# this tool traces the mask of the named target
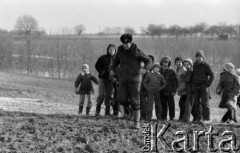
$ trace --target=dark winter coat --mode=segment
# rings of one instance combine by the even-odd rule
[[[111,56],[108,52],[108,48],[107,50],[107,54],[100,56],[97,61],[95,65],[95,67],[99,74],[98,77],[104,80],[108,80],[109,79],[110,67],[112,60],[114,56]]]
[[[193,81],[192,79],[193,85],[193,89],[205,88],[210,87],[213,82],[214,78],[214,74],[210,66],[210,65],[205,62],[195,62],[193,66]]]
[[[159,73],[154,72],[152,73],[148,73],[148,74],[145,79],[144,78],[143,85],[144,85],[146,89],[156,88],[160,90],[161,89],[165,88],[166,86],[166,81],[163,76]]]
[[[164,77],[167,83],[166,87],[159,93],[162,95],[172,95],[172,93],[176,93],[178,87],[178,83],[176,75],[174,71],[174,70],[169,67],[169,68],[166,69],[162,68],[161,67],[160,72]]]
[[[138,83],[142,82],[142,74],[140,73],[141,67],[141,62],[144,62],[144,69],[148,70],[150,67],[151,62],[148,56],[143,53],[137,46],[136,44],[132,43],[132,45],[130,49],[126,50],[125,51],[122,45],[118,47],[118,50],[114,58],[112,63],[111,70],[115,71],[115,70],[119,64],[119,69],[120,81],[125,82],[134,83]]]
[[[238,76],[235,74],[229,73],[231,72],[224,72],[220,73],[220,78],[219,83],[217,87],[217,91],[218,89],[222,94],[222,98],[219,105],[220,108],[227,108],[227,105],[229,105],[235,108],[236,106],[238,93],[240,84]]]
[[[97,78],[90,73],[86,74],[80,73],[75,81],[75,88],[78,88],[79,90],[79,94],[88,94],[88,95],[92,93],[94,93],[94,89],[91,81],[96,82],[94,83],[98,84],[98,82]]]

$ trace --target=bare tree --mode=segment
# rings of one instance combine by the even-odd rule
[[[29,15],[24,15],[22,16],[17,18],[16,24],[15,25],[15,29],[21,34],[25,34],[23,35],[29,36],[33,33],[31,32],[34,32],[38,30],[38,21],[33,17]]]
[[[81,24],[76,26],[75,25],[74,29],[77,35],[81,35],[84,30],[85,32],[86,28],[84,25]]]
[[[211,25],[213,26],[208,27],[205,32],[205,34],[207,34],[211,36],[212,39],[213,37],[213,36],[218,34],[219,32],[219,26],[215,25]]]
[[[34,50],[30,47],[31,45],[31,40],[30,38],[33,32],[36,32],[38,29],[38,24],[37,20],[33,17],[29,15],[24,15],[22,16],[17,18],[17,20],[15,26],[16,32],[17,30],[20,34],[24,34],[26,36],[26,40],[27,56],[27,69],[28,75],[31,71],[32,73],[31,60],[32,50]]]
[[[176,39],[180,34],[181,30],[180,32],[181,28],[181,27],[177,25],[173,25],[171,26],[170,26],[167,30],[169,34],[175,36]]]
[[[199,23],[195,25],[194,24],[193,30],[194,28],[194,33],[198,34],[199,33],[200,33],[202,37],[206,29],[207,25],[206,23],[202,22],[200,23]]]
[[[128,33],[133,35],[134,33],[135,35],[135,31],[134,28],[128,26],[124,28],[124,33]]]

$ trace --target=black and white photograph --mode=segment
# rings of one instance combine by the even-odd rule
[[[240,24],[240,0],[235,0],[0,0],[0,153],[139,153],[196,152],[203,153],[240,152]]]

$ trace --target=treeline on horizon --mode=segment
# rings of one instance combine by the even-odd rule
[[[135,34],[154,37],[156,36],[159,37],[166,35],[167,36],[191,36],[198,35],[202,36],[205,35],[213,37],[216,35],[227,34],[231,37],[234,35],[239,35],[240,31],[240,24],[235,24],[235,25],[224,22],[214,25],[210,25],[204,22],[201,22],[191,26],[180,26],[176,24],[169,26],[164,25],[166,24],[150,24],[146,27],[140,27],[140,32],[136,32],[136,30],[130,26],[120,27],[121,26],[109,27],[105,27],[94,34],[101,35],[119,35],[125,33],[129,33],[135,35]],[[0,35],[4,35],[9,34],[21,36],[26,36],[32,35],[32,36],[55,35],[75,35],[79,36],[84,33],[87,29],[86,25],[80,24],[73,27],[65,27],[61,28],[54,33],[50,28],[47,33],[45,29],[41,27],[36,19],[30,15],[25,15],[18,17],[14,26],[14,29],[9,31],[0,28]]]

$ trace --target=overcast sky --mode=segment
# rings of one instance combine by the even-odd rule
[[[45,28],[47,32],[51,31],[55,31],[63,27],[67,27],[70,28],[76,25],[81,24],[85,25],[87,29],[86,33],[92,33],[97,32],[107,26],[111,27],[120,26],[130,26],[139,31],[140,27],[147,27],[148,24],[164,24],[168,26],[175,24],[182,26],[186,26],[193,25],[200,22],[205,22],[211,25],[220,23],[221,22],[225,22],[229,24],[240,24],[240,0],[0,0],[0,28],[2,29],[13,30],[17,17],[24,15],[30,15],[37,19],[41,27]]]

